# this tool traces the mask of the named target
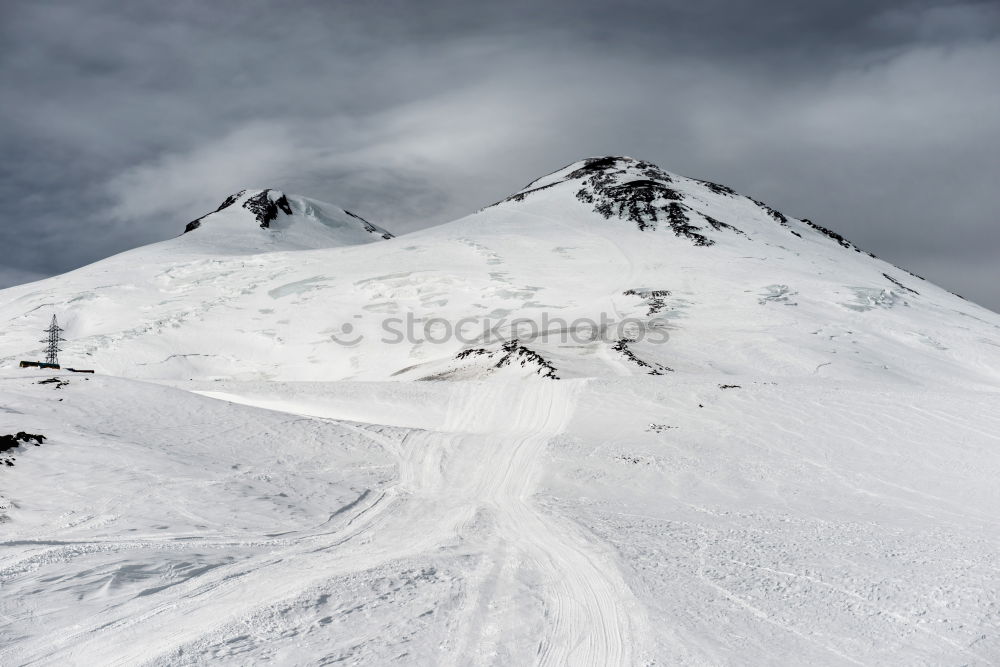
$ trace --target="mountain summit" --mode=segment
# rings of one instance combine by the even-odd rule
[[[394,237],[390,233],[353,213],[330,204],[301,196],[289,195],[274,189],[245,189],[227,197],[215,210],[188,223],[183,231],[185,235],[191,234],[186,243],[195,242],[248,252],[281,250],[312,249],[360,244]]]
[[[806,219],[795,220],[754,198],[740,195],[730,188],[717,183],[671,174],[652,163],[625,156],[606,156],[584,159],[539,179],[499,203],[519,202],[553,188],[571,189],[578,201],[592,206],[594,212],[607,219],[619,219],[631,222],[641,231],[668,230],[698,246],[714,246],[716,231],[748,237],[742,226],[757,231],[771,227],[774,222],[784,228],[787,233],[799,238],[814,233],[834,240],[844,248],[862,251],[838,234]]]

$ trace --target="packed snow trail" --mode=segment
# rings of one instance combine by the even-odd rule
[[[469,528],[487,514],[495,532],[485,538],[488,559],[497,566],[475,582],[470,573],[466,598],[466,637],[458,642],[451,654],[452,664],[490,664],[502,649],[497,643],[536,645],[538,665],[634,665],[636,651],[645,638],[645,618],[610,554],[600,552],[597,544],[572,523],[533,509],[531,501],[548,439],[564,431],[575,411],[577,397],[587,381],[535,381],[512,383],[463,383],[453,387],[442,426],[409,434],[399,449],[399,503],[371,540],[414,552],[403,545],[445,544],[456,537],[473,542],[480,540]],[[516,596],[523,593],[512,585],[519,569],[531,573],[520,577],[538,581],[541,588],[530,593],[543,601],[544,609],[538,624],[525,628]],[[352,546],[349,555],[358,571],[374,564]],[[492,592],[492,596],[472,596],[472,589]],[[514,637],[520,627],[526,636]]]
[[[545,603],[544,624],[538,643],[538,665],[633,665],[633,650],[643,635],[643,619],[631,593],[612,560],[574,525],[536,511],[530,502],[547,440],[565,429],[575,410],[576,396],[584,381],[478,385],[477,390],[455,396],[444,431],[456,434],[450,451],[465,453],[447,471],[443,491],[462,504],[480,507],[492,514],[497,533],[495,560],[519,559],[540,578],[542,589],[536,592]],[[481,665],[491,658],[489,644],[472,638],[480,648],[478,655],[457,655],[461,663],[473,658]],[[493,626],[515,627],[515,619],[493,619]]]
[[[467,636],[451,651],[452,664],[489,664],[501,649],[496,643],[536,645],[538,665],[633,665],[635,649],[644,639],[644,616],[610,554],[601,553],[592,539],[568,521],[538,512],[530,504],[548,439],[564,431],[573,416],[577,398],[587,381],[537,381],[510,383],[463,383],[453,387],[441,428],[413,432],[399,449],[399,504],[393,511],[395,517],[380,525],[373,539],[387,544],[446,543],[458,536],[473,543],[480,540],[469,527],[488,515],[494,532],[484,539],[493,571],[467,583],[469,588],[492,592],[492,596],[466,596]],[[529,571],[520,577],[540,582],[541,589],[530,591],[545,604],[538,625],[525,628],[516,596],[522,593],[512,582],[519,570]],[[359,571],[369,565],[356,550],[349,555]],[[513,637],[520,627],[527,636]]]

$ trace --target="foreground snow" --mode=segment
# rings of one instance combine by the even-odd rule
[[[658,379],[499,383],[214,383],[188,391],[110,378],[72,376],[64,387],[35,384],[44,377],[7,376],[0,381],[0,431],[29,422],[51,438],[42,447],[25,450],[3,474],[2,664],[256,663],[267,660],[304,664],[342,661],[372,664],[735,664],[809,661],[822,664],[992,664],[1000,660],[1000,534],[993,511],[1000,506],[1000,455],[995,393],[895,391],[817,382],[791,384],[746,378],[729,390],[708,382],[663,383]]]

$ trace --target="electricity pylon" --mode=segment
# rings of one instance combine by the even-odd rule
[[[44,331],[48,334],[47,338],[41,340],[40,342],[47,343],[46,356],[46,364],[59,365],[58,358],[58,354],[60,350],[59,343],[64,340],[61,335],[63,329],[58,326],[57,318],[53,314],[50,327]]]

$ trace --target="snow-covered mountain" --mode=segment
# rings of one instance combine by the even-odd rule
[[[427,664],[989,664],[1000,661],[1000,531],[994,518],[1000,510],[1000,316],[865,252],[825,226],[787,215],[719,184],[675,175],[630,157],[600,157],[574,163],[463,219],[398,237],[336,206],[271,190],[243,190],[165,240],[50,279],[0,291],[0,433],[41,433],[45,443],[18,446],[13,466],[0,468],[1,663],[349,662]],[[97,370],[94,377],[20,370],[17,361],[41,355],[40,333],[54,312],[65,329],[64,364]]]
[[[806,220],[797,220],[722,186],[669,174],[648,163],[625,158],[599,158],[577,163],[536,181],[504,201],[458,221],[385,242],[388,233],[334,206],[270,191],[245,191],[227,199],[218,211],[192,223],[180,238],[132,251],[60,277],[8,290],[0,311],[0,365],[39,353],[38,330],[52,311],[58,313],[69,340],[65,356],[82,365],[119,376],[155,379],[279,379],[286,380],[468,378],[512,374],[509,362],[497,369],[514,320],[532,321],[518,326],[526,369],[563,378],[646,374],[657,369],[739,376],[747,373],[794,377],[814,373],[841,379],[897,377],[916,384],[960,383],[964,386],[995,386],[1000,374],[996,354],[998,316],[856,248],[837,234]],[[447,336],[448,328],[461,324],[462,336]],[[651,328],[636,341],[635,326]]]
[[[300,196],[290,196],[280,191],[269,189],[259,190],[245,189],[226,198],[217,209],[187,224],[183,234],[198,232],[173,243],[187,248],[193,244],[211,253],[234,251],[245,253],[326,248],[367,243],[377,239],[391,239],[392,235],[355,214],[327,203]]]

